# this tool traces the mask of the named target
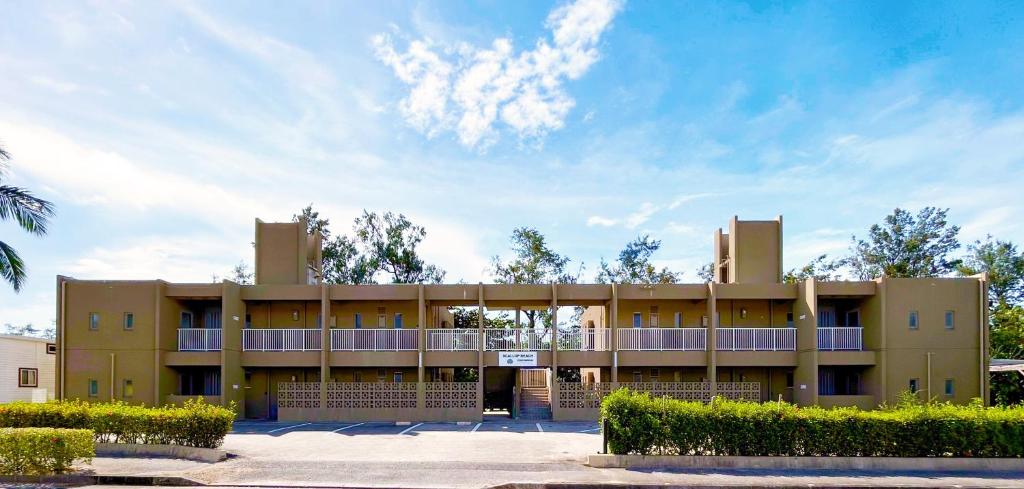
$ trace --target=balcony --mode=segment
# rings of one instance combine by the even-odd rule
[[[717,328],[716,347],[718,351],[796,351],[796,328]]]
[[[863,349],[863,327],[817,327],[817,335],[818,349],[829,351],[850,350],[859,351]]]
[[[477,351],[479,348],[479,332],[475,329],[428,329],[426,350],[429,351]]]
[[[188,328],[180,328],[178,331],[178,351],[185,352],[201,352],[220,351],[222,348],[222,329]]]
[[[551,329],[488,329],[484,330],[485,350],[490,351],[545,351],[551,349]]]
[[[611,351],[611,330],[606,328],[587,328],[578,330],[562,330],[558,331],[558,349],[562,351]]]
[[[418,329],[331,329],[331,351],[416,351],[419,347]]]
[[[322,345],[320,329],[242,329],[242,351],[274,352],[279,351],[320,351]]]
[[[623,351],[705,351],[707,346],[707,333],[705,328],[631,328],[618,330],[618,350]]]

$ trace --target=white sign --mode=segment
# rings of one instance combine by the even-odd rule
[[[504,367],[532,367],[537,366],[537,352],[510,352],[500,351],[498,354],[498,365]]]

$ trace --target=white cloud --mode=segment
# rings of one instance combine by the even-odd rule
[[[689,202],[701,199],[716,196],[721,194],[714,193],[698,193],[696,194],[688,194],[680,195],[667,206],[667,209],[672,210],[676,209],[682,205]]]
[[[626,228],[633,229],[648,221],[652,215],[661,210],[661,206],[656,206],[649,202],[644,202],[638,210],[628,215],[625,219],[623,224]]]
[[[53,79],[42,75],[38,75],[28,78],[34,84],[53,91],[62,95],[77,92],[80,88],[77,84]]]
[[[595,215],[588,218],[586,224],[590,227],[595,226],[610,227],[616,225],[619,221],[615,219]]]
[[[674,221],[668,223],[664,230],[669,233],[677,234],[692,235],[697,235],[697,230],[692,226],[675,222]]]
[[[509,128],[521,139],[539,140],[549,132],[563,128],[565,118],[576,102],[562,88],[565,81],[580,78],[599,57],[597,46],[600,38],[622,6],[621,0],[578,0],[554,10],[548,15],[545,25],[551,32],[552,39],[538,39],[533,49],[516,53],[509,38],[496,38],[488,49],[463,44],[453,47],[440,46],[428,38],[410,41],[404,53],[397,52],[390,34],[378,34],[371,39],[378,59],[393,70],[396,77],[410,87],[410,91],[399,103],[400,112],[408,124],[430,138],[448,130],[454,131],[463,146],[483,150],[498,140],[498,121]]]
[[[173,282],[210,282],[214,273],[222,279],[230,270],[230,266],[243,259],[252,266],[251,247],[246,246],[245,240],[226,240],[222,236],[202,235],[198,236],[150,236],[119,247],[95,247],[80,257],[65,264],[60,268],[77,279],[132,280],[151,280],[157,278]]]

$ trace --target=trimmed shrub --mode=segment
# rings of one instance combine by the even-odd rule
[[[204,403],[201,399],[186,401],[183,407],[168,406],[153,408],[128,404],[121,402],[91,404],[79,401],[61,401],[46,403],[31,403],[17,402],[0,406],[0,427],[42,427],[88,429],[93,431],[97,442],[161,444],[175,444],[194,447],[215,448],[221,445],[225,436],[231,429],[236,413],[231,409]]]
[[[89,430],[81,429],[47,428],[0,428],[0,475],[39,475],[58,474],[68,471],[75,459],[83,459],[88,462],[94,455],[93,433]]]
[[[652,397],[648,394],[619,389],[604,398],[601,410],[610,451],[616,454],[721,455],[768,456],[882,456],[915,457],[1024,457],[1024,407],[984,407],[979,403],[963,406],[946,403],[925,404],[905,402],[871,411],[864,411],[851,407],[828,409],[816,407],[802,408],[786,403],[760,403],[715,399],[709,404]]]

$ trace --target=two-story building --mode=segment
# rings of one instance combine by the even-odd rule
[[[320,239],[306,233],[306,223],[256,223],[255,284],[77,280],[58,276],[58,397],[103,401],[114,399],[150,404],[176,403],[195,396],[226,405],[234,402],[242,417],[293,420],[469,421],[481,419],[485,407],[505,408],[517,416],[563,419],[596,419],[600,398],[620,385],[682,399],[708,400],[715,396],[763,401],[782,399],[802,405],[875,407],[908,389],[926,397],[964,403],[975,397],[987,398],[986,283],[982,277],[782,283],[782,220],[742,221],[735,218],[714,236],[714,280],[709,283],[658,285],[610,284],[555,284],[533,285],[462,284],[332,285],[319,283]],[[585,307],[580,324],[568,326],[557,318],[560,307]],[[498,310],[513,318],[515,327],[488,327],[483,315]],[[455,323],[451,308],[471,308],[478,317],[470,326]],[[550,325],[523,321],[529,311],[548,310],[553,315]]]

